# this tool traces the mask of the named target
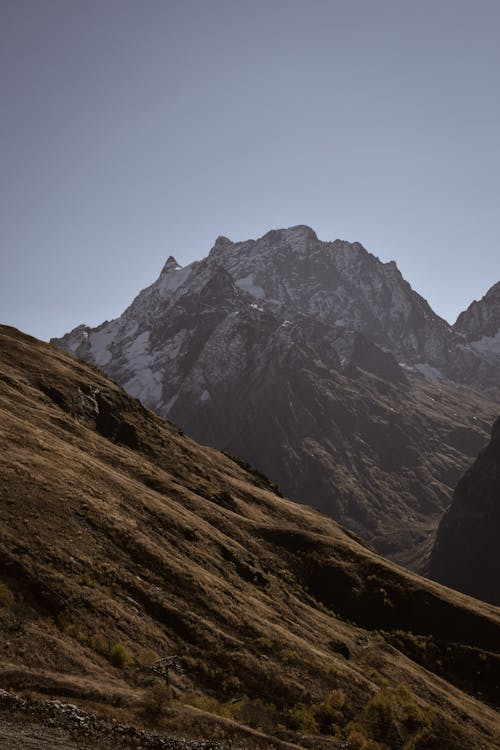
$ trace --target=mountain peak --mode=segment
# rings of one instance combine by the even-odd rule
[[[474,342],[475,349],[479,348],[482,353],[500,354],[500,281],[493,285],[479,301],[474,300],[467,309],[459,315],[454,325],[455,330],[466,337],[468,341]]]
[[[310,226],[306,225],[295,225],[293,226],[282,230],[286,235],[303,236],[309,239],[318,240],[317,234]]]
[[[170,255],[162,268],[161,275],[168,273],[174,270],[181,270],[181,267],[176,260],[172,255]]]
[[[491,297],[495,296],[500,295],[500,281],[498,281],[488,290],[485,296],[486,297]]]
[[[213,252],[221,251],[226,249],[234,244],[227,236],[219,235],[216,239],[214,244],[209,254],[215,253]]]
[[[261,239],[270,242],[277,240],[278,241],[284,241],[292,245],[301,246],[308,242],[317,242],[318,238],[314,230],[310,227],[306,225],[294,225],[294,226],[286,228],[273,229],[266,233]]]

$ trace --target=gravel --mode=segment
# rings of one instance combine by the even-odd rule
[[[0,745],[11,750],[76,750],[111,747],[115,749],[128,748],[135,750],[229,750],[226,746],[212,740],[192,740],[168,737],[144,731],[118,722],[110,718],[102,718],[82,710],[74,705],[56,700],[30,701],[0,689]]]

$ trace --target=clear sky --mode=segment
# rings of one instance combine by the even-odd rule
[[[449,321],[500,278],[500,2],[496,0],[7,0],[0,0],[0,255],[0,320],[43,338],[60,335],[83,321],[94,325],[118,315],[141,288],[154,281],[169,253],[183,264],[206,255],[219,233],[236,240],[260,236],[271,228],[309,223],[323,240],[357,240],[383,260],[394,259],[409,282]]]

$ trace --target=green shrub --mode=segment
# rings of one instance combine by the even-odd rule
[[[88,645],[96,652],[102,655],[107,655],[109,652],[109,644],[107,640],[102,635],[98,634],[94,634],[89,637],[88,641]]]
[[[418,704],[408,689],[402,686],[395,688],[383,688],[370,698],[361,716],[360,721],[370,738],[379,742],[387,744],[392,748],[400,748],[409,749],[418,747],[420,742],[432,736],[432,729],[433,715],[431,711],[424,711]]]
[[[260,651],[263,651],[267,653],[271,652],[274,648],[275,644],[270,638],[263,636],[255,639],[253,643],[256,649]]]
[[[68,636],[75,639],[81,644],[86,644],[88,640],[86,632],[78,625],[71,623],[66,623],[63,627],[63,633]]]
[[[279,650],[278,656],[280,660],[283,664],[290,664],[299,660],[298,654],[293,649],[283,648]]]
[[[296,705],[288,709],[286,716],[287,725],[290,729],[308,734],[316,734],[319,732],[319,728],[311,708],[303,704],[296,704]]]
[[[188,655],[183,655],[181,662],[183,667],[190,672],[195,672],[206,682],[213,682],[218,679],[217,671],[208,664],[204,659],[195,657]]]
[[[100,589],[101,587],[100,583],[92,576],[87,573],[81,575],[77,578],[77,582],[84,586],[97,589]]]
[[[376,742],[367,738],[361,730],[357,729],[353,729],[347,733],[347,739],[349,750],[380,750],[381,746]]]
[[[170,704],[173,698],[173,693],[170,686],[163,684],[156,684],[146,689],[143,699],[143,703],[144,711],[152,717],[159,717]]]
[[[129,650],[123,644],[117,643],[111,649],[109,655],[111,662],[114,666],[118,668],[123,669],[133,663],[133,658]]]
[[[146,648],[140,651],[139,656],[137,660],[141,662],[144,666],[151,666],[158,658],[157,653],[151,649]]]
[[[239,692],[241,688],[241,681],[237,676],[233,675],[229,675],[223,682],[223,689],[225,693],[233,694]]]
[[[334,725],[341,723],[344,717],[344,709],[346,705],[347,697],[344,691],[340,689],[336,689],[329,692],[325,699],[315,707],[315,717],[323,733],[332,733],[335,729]]]
[[[274,732],[280,719],[280,715],[275,705],[259,698],[253,699],[244,696],[241,701],[230,706],[232,717],[242,723],[264,732]]]
[[[3,582],[0,582],[0,608],[2,607],[8,609],[12,608],[15,600],[14,595],[8,585]]]
[[[182,702],[188,704],[206,712],[221,716],[228,718],[231,718],[231,711],[227,706],[218,701],[215,697],[211,697],[189,691],[182,696]]]

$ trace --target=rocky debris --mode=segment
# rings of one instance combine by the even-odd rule
[[[64,703],[58,700],[30,700],[0,689],[0,711],[7,711],[11,720],[16,715],[22,716],[27,724],[31,717],[48,730],[59,728],[65,729],[77,741],[107,743],[110,747],[129,748],[136,750],[227,750],[226,746],[211,740],[196,741],[179,738],[168,737],[144,731],[118,722],[110,718],[103,718],[87,712],[72,704]]]

